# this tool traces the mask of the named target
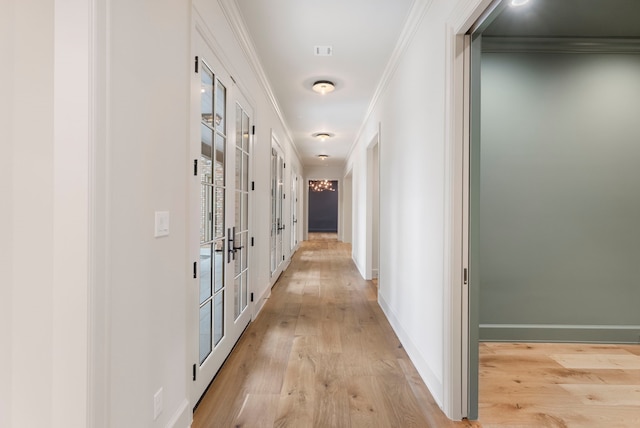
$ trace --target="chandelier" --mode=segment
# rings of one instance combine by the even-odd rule
[[[309,183],[309,187],[311,191],[316,192],[331,191],[335,191],[332,181],[326,180],[310,180]]]

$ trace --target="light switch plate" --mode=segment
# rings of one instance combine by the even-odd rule
[[[156,237],[169,236],[170,217],[168,211],[155,211],[155,232],[154,236]]]

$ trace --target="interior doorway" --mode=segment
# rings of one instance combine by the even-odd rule
[[[470,35],[471,62],[469,200],[469,382],[470,418],[478,402],[477,389],[478,343],[489,341],[514,342],[569,342],[636,343],[640,329],[640,314],[628,303],[640,301],[640,290],[628,287],[638,262],[628,257],[639,252],[640,233],[632,220],[640,215],[640,200],[635,196],[640,178],[634,165],[640,158],[640,148],[628,142],[640,139],[632,112],[640,110],[640,60],[637,55],[639,33],[631,17],[640,13],[636,2],[594,0],[585,2],[538,0],[514,8],[509,1],[498,2]]]
[[[338,209],[339,201],[338,180],[309,180],[308,207],[308,233],[338,233]]]
[[[353,227],[353,175],[351,169],[344,178],[342,187],[342,191],[340,195],[342,203],[342,215],[340,216],[341,232],[341,240],[346,243],[352,243]]]
[[[367,149],[367,242],[369,242],[367,253],[367,270],[366,268],[367,279],[374,279],[378,278],[379,271],[380,233],[380,195],[379,140],[379,134],[377,134],[370,143]]]

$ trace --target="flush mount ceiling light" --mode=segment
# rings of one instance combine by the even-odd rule
[[[320,132],[312,134],[312,136],[321,140],[322,141],[323,141],[329,138],[333,137],[333,134],[326,132]]]
[[[517,7],[522,6],[528,3],[530,1],[528,0],[511,0],[510,5],[513,7]]]
[[[325,160],[330,157],[329,156],[325,154],[321,154],[317,156],[320,160]]]
[[[335,89],[335,85],[333,82],[326,80],[320,80],[313,83],[312,89],[316,92],[323,94],[323,95],[327,93],[331,92]]]

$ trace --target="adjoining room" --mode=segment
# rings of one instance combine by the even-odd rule
[[[545,427],[554,422],[592,427],[607,420],[617,427],[640,422],[640,313],[636,305],[640,302],[640,228],[637,223],[640,216],[640,129],[637,124],[640,107],[640,29],[635,22],[640,14],[640,3],[629,1],[532,0],[528,2],[502,2],[473,40],[477,48],[474,74],[479,85],[473,90],[477,128],[473,130],[471,171],[472,215],[477,215],[474,250],[470,255],[480,289],[478,302],[480,383],[479,394],[480,421],[500,426],[534,421]]]

